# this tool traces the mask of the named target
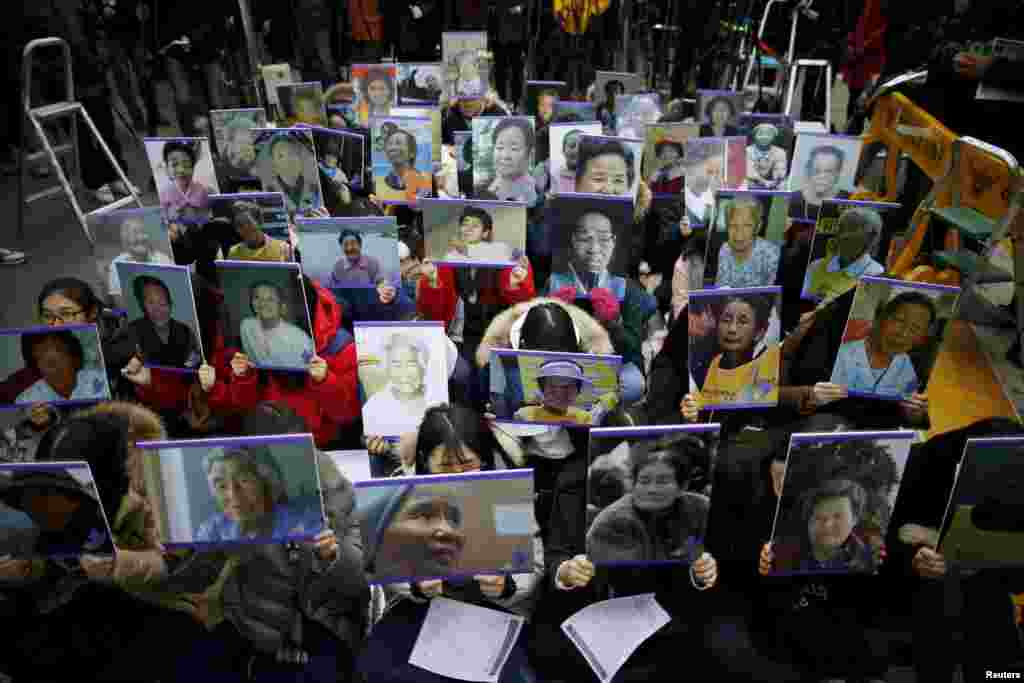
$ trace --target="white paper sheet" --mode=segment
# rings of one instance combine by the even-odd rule
[[[433,599],[409,659],[410,664],[440,675],[461,680],[488,683],[496,683],[517,639],[524,622],[522,617],[445,598],[439,597]]]
[[[590,605],[573,615],[562,624],[562,629],[588,662],[600,681],[610,681],[638,647],[672,619],[657,602],[653,593],[608,600]]]

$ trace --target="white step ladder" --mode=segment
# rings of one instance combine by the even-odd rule
[[[25,207],[37,201],[63,193],[69,201],[90,244],[95,243],[87,222],[88,215],[101,213],[132,205],[142,207],[142,201],[82,104],[76,101],[70,48],[62,38],[50,37],[30,41],[24,48],[22,82],[23,104],[25,114],[35,132],[24,129],[20,155],[18,214],[18,239],[24,238]],[[88,213],[84,213],[74,191],[83,187],[78,149],[78,116],[84,120],[87,129],[104,153],[130,194]],[[63,101],[33,107],[32,94],[33,54],[35,50],[58,47],[62,50],[64,65],[65,97]],[[31,194],[27,194],[28,177],[30,165],[44,158],[48,159],[60,185],[55,185]],[[44,124],[62,121],[69,121],[70,135],[67,143],[55,145],[49,140]],[[30,153],[33,134],[43,148],[39,151]],[[69,180],[65,167],[72,172],[73,186]],[[62,168],[61,159],[66,159],[70,162]]]

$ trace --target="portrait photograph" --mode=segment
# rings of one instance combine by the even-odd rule
[[[416,118],[430,118],[432,135],[431,142],[431,158],[433,162],[441,163],[442,139],[442,109],[438,106],[399,106],[392,109],[392,115],[397,117]]]
[[[589,122],[559,123],[551,124],[548,128],[549,154],[549,172],[552,192],[557,194],[576,192],[576,174],[582,137],[586,135],[599,136],[603,133],[601,124],[595,121]]]
[[[208,138],[144,138],[144,145],[158,193],[160,206],[167,221],[184,225],[192,223],[204,224],[209,217],[209,196],[220,192],[213,160],[212,149]]]
[[[198,549],[256,544],[278,544],[293,541],[310,541],[326,528],[319,466],[312,434],[251,437],[139,442],[147,494],[152,501],[160,537],[167,548],[189,548]]]
[[[772,190],[785,190],[789,171],[789,162],[795,140],[792,118],[784,115],[746,113],[739,118],[739,132],[746,137],[746,171],[745,186],[749,189]]]
[[[292,68],[288,63],[281,64],[261,65],[260,70],[266,92],[268,103],[275,109],[279,106],[278,91],[278,86],[293,83],[297,78],[293,78]]]
[[[705,274],[707,282],[717,287],[760,287],[781,284],[779,277],[782,249],[784,245],[790,194],[785,192],[757,191],[719,191],[716,196],[713,226],[708,232]]]
[[[740,135],[738,124],[740,117],[745,111],[745,96],[742,92],[722,90],[698,90],[696,108],[701,126],[700,135],[707,137],[731,137]]]
[[[0,463],[0,556],[15,559],[49,558],[56,559],[77,559],[83,555],[112,556],[115,552],[113,537],[90,466],[85,461],[53,463]]]
[[[199,324],[193,294],[190,269],[186,266],[173,266],[122,262],[117,264],[120,279],[128,293],[125,299],[128,321],[116,334],[112,347],[125,350],[129,355],[133,349],[140,353],[146,366],[181,371],[196,371],[204,360]]]
[[[397,106],[396,67],[392,64],[354,64],[351,69],[354,95],[353,108],[360,126],[369,127],[371,119],[375,117],[390,116],[392,107]]]
[[[264,129],[254,133],[254,143],[257,154],[257,176],[261,179],[263,192],[279,192],[283,194],[290,214],[305,216],[324,206],[312,130],[296,128],[292,129]]]
[[[422,201],[420,205],[423,212],[426,257],[435,263],[459,266],[492,267],[508,267],[517,265],[526,248],[526,204],[509,202],[433,199]]]
[[[359,378],[365,398],[362,410],[365,434],[381,436],[397,436],[417,430],[428,407],[448,402],[448,344],[443,323],[436,321],[410,322],[372,322],[356,321],[353,326],[359,366]]]
[[[256,154],[253,144],[253,129],[261,129],[267,126],[267,117],[263,108],[246,108],[242,109],[212,110],[209,112],[211,128],[213,133],[215,170],[219,185],[223,191],[229,192],[236,191],[238,185],[245,183],[251,184],[260,182],[255,173]]]
[[[606,100],[609,90],[614,88],[617,95],[639,93],[647,90],[645,74],[635,73],[604,71],[598,70],[595,75],[595,104],[600,104]]]
[[[560,122],[598,122],[595,103],[587,101],[558,100],[555,104],[555,119]]]
[[[551,226],[552,254],[552,273],[549,280],[549,291],[555,291],[567,286],[575,287],[578,298],[587,298],[593,288],[607,289],[621,301],[625,297],[628,254],[633,212],[633,203],[631,197],[617,197],[604,195],[566,194],[556,196],[547,203],[547,215]]]
[[[916,433],[910,430],[899,431],[792,434],[785,463],[771,463],[771,478],[779,500],[771,538],[771,575],[857,574],[876,574],[884,555],[885,538],[912,444],[916,441]]]
[[[7,378],[3,383],[9,387],[15,384],[23,388],[16,394],[11,391],[4,391],[4,395],[13,396],[11,403],[0,407],[9,408],[38,404],[61,405],[80,405],[112,399],[96,326],[91,324],[44,327],[14,328],[0,330],[0,377]]]
[[[538,201],[536,181],[531,173],[536,151],[535,121],[531,116],[508,117],[482,116],[472,120],[474,160],[473,164],[474,198],[494,200],[523,202],[533,207]]]
[[[281,113],[284,120],[284,126],[294,126],[298,124],[303,124],[313,126],[327,126],[327,119],[324,98],[323,85],[319,82],[308,82],[304,83],[291,83],[277,86]]]
[[[583,135],[580,140],[577,164],[577,175],[575,191],[579,193],[622,196],[635,200],[639,187],[644,140],[639,138],[635,139],[618,137]]]
[[[363,189],[366,173],[365,162],[366,156],[364,147],[366,138],[361,134],[348,131],[334,130],[326,128],[313,128],[313,137],[317,160],[321,172],[333,182],[339,193],[343,193],[345,188],[352,190],[359,190]]]
[[[240,349],[257,368],[299,371],[306,372],[315,352],[305,291],[298,264],[251,261],[215,261],[224,297],[222,319],[227,347]]]
[[[911,282],[866,276],[859,281],[832,372],[830,382],[846,387],[850,395],[892,400],[903,400],[925,391],[947,324],[953,317],[960,292],[960,287]]]
[[[356,512],[362,534],[364,566],[371,584],[383,584],[413,580],[469,578],[478,574],[519,573],[531,570],[533,559],[533,534],[535,528],[533,470],[510,470],[444,475],[426,475],[362,481],[355,484]]]
[[[688,139],[685,143],[683,163],[684,167],[684,199],[687,216],[691,228],[702,228],[709,224],[714,210],[715,196],[718,191],[726,187],[727,147],[725,138],[706,138],[699,137]]]
[[[441,63],[398,63],[397,68],[397,105],[404,106],[439,105],[443,90],[444,77]]]
[[[504,387],[500,399],[493,402],[497,419],[519,423],[558,424],[570,426],[589,426],[597,423],[612,409],[617,398],[619,372],[622,366],[622,356],[566,353],[519,351],[496,349],[493,354],[504,369]]]
[[[902,204],[831,199],[823,202],[815,226],[811,244],[811,250],[801,294],[802,298],[817,302],[831,300],[852,289],[862,276],[881,276],[885,273],[884,260],[880,247],[886,217],[900,208]]]
[[[657,93],[647,92],[620,96],[616,98],[615,104],[616,124],[616,136],[635,139],[644,139],[647,125],[656,123],[663,114],[661,96]]]
[[[796,137],[787,189],[800,194],[791,211],[794,218],[816,219],[824,200],[836,198],[842,199],[849,198],[856,188],[857,172],[863,142],[859,137],[813,133],[801,133]]]
[[[168,228],[161,209],[157,207],[132,209],[122,209],[99,213],[92,213],[87,216],[87,224],[94,241],[93,255],[96,271],[95,281],[96,290],[107,304],[116,309],[123,309],[122,288],[115,264],[123,261],[167,265],[173,264]]]
[[[699,136],[699,125],[694,123],[654,123],[646,125],[642,135],[645,141],[643,169],[643,176],[650,186],[652,192],[656,197],[661,195],[680,196],[684,190],[686,142]]]
[[[587,512],[586,555],[595,565],[616,566],[689,565],[703,554],[710,503],[714,451],[719,432],[719,424],[697,424],[656,427],[592,428],[589,435],[589,461],[587,475]],[[661,525],[658,534],[651,533],[648,524],[649,519],[658,519]]]
[[[550,124],[555,114],[555,107],[562,97],[565,97],[568,91],[567,83],[563,81],[527,81],[525,95],[525,113],[536,118],[541,125]]]
[[[418,198],[432,196],[433,190],[432,168],[433,126],[430,118],[377,117],[371,121],[372,151],[372,164],[375,194],[383,203],[414,205]]]
[[[398,246],[399,240],[398,225],[394,217],[299,219],[296,224],[302,261],[302,272],[328,289],[362,288],[373,289],[383,283],[399,286],[400,274]]]
[[[213,195],[210,199],[212,217],[229,220],[241,237],[240,225],[252,219],[258,229],[271,238],[285,241],[289,240],[289,215],[284,196],[281,192],[247,192],[241,193]],[[232,258],[229,251],[228,258]]]
[[[490,86],[491,64],[486,55],[488,47],[486,31],[442,32],[442,55],[444,79],[444,91],[447,99],[452,100],[460,98],[477,98],[485,96]]]
[[[981,565],[1024,564],[1024,505],[1020,493],[1024,485],[1024,439],[1017,437],[996,437],[980,439],[968,439],[941,530],[942,536],[937,550],[946,557],[963,563]]]
[[[778,404],[781,352],[779,315],[782,295],[780,286],[747,288],[690,291],[691,305],[696,304],[689,320],[689,365],[696,388],[697,400],[702,410],[728,410],[774,406]],[[700,314],[702,324],[694,326],[693,314]]]

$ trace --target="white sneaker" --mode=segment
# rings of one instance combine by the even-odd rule
[[[0,265],[16,265],[24,263],[27,259],[26,253],[3,248],[0,248]]]

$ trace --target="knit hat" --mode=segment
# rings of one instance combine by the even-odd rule
[[[574,380],[582,382],[586,384],[592,384],[591,380],[587,378],[583,370],[576,362],[569,360],[550,360],[541,365],[536,379],[555,377]]]
[[[363,544],[364,567],[366,571],[373,572],[376,559],[376,555],[385,532],[407,496],[415,487],[411,484],[399,484],[394,486],[387,486],[384,493],[379,495],[367,506],[359,508],[358,513]],[[359,497],[357,492],[357,506]]]
[[[591,306],[595,316],[600,322],[605,323],[611,322],[619,318],[620,312],[620,305],[618,299],[611,291],[606,288],[593,288],[590,293]]]

